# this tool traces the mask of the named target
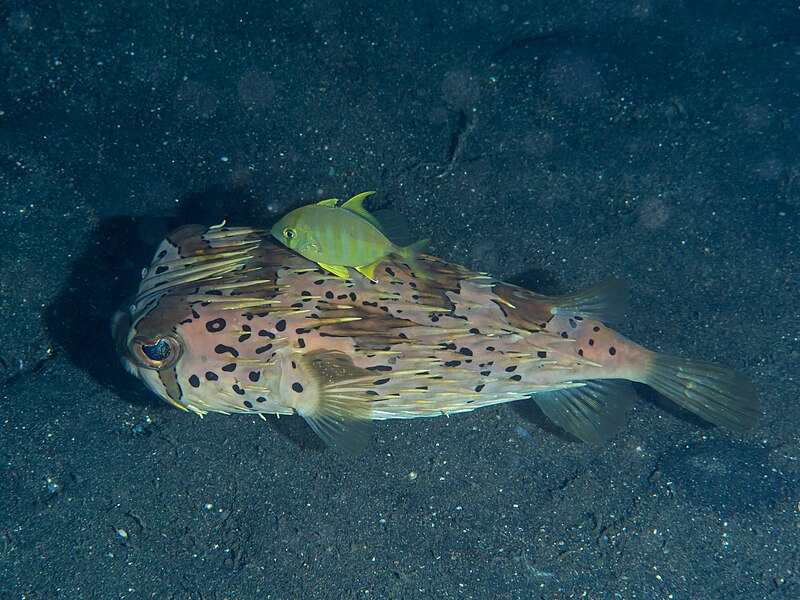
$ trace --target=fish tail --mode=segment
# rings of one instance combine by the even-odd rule
[[[651,359],[644,382],[671,400],[706,420],[736,432],[743,432],[753,427],[762,415],[757,388],[746,376],[730,368],[708,362],[681,358],[664,354],[654,353]]]
[[[413,272],[420,278],[425,278],[424,269],[420,262],[416,258],[425,251],[430,243],[430,238],[426,238],[403,247],[399,249],[398,253],[407,263]]]

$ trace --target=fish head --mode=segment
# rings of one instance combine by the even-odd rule
[[[154,307],[155,314],[137,314],[137,306],[132,304],[118,309],[112,320],[112,333],[119,356],[125,369],[144,383],[149,389],[172,405],[182,409],[189,408],[183,400],[183,394],[178,375],[182,360],[186,355],[186,345],[182,337],[176,330],[177,321],[173,326],[158,326],[159,316],[158,305]]]
[[[249,412],[254,406],[265,407],[272,406],[280,373],[270,360],[258,351],[267,341],[257,343],[258,331],[251,329],[252,310],[270,304],[274,289],[254,261],[253,254],[262,241],[248,230],[208,229],[175,231],[157,248],[155,260],[143,272],[143,279],[132,301],[116,311],[111,328],[117,350],[124,367],[157,395],[173,406],[202,415],[208,412]],[[255,294],[255,288],[263,291],[263,295]]]
[[[312,222],[312,215],[308,213],[315,207],[302,207],[290,212],[277,222],[271,229],[271,234],[281,243],[287,247],[312,260],[322,253],[322,248]]]

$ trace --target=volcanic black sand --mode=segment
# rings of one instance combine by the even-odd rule
[[[800,598],[798,503],[800,329],[798,325],[800,174],[800,12],[796,2],[683,2],[679,1],[362,3],[328,2],[32,2],[8,0],[0,11],[0,235],[2,270],[0,277],[0,598],[494,598]],[[765,416],[754,431],[738,436],[695,419],[643,387],[624,432],[599,447],[578,443],[544,421],[527,402],[425,421],[378,423],[367,451],[354,460],[328,451],[299,418],[196,417],[163,404],[120,367],[108,331],[112,311],[132,294],[156,244],[170,228],[186,223],[268,226],[290,208],[322,198],[379,190],[370,206],[401,210],[419,237],[433,237],[431,253],[548,294],[580,289],[613,275],[630,280],[633,306],[620,330],[650,348],[730,364],[751,376],[761,390]]]

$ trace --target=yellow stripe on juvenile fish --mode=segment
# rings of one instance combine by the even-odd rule
[[[287,214],[272,227],[271,234],[284,245],[338,277],[349,278],[349,266],[371,280],[375,281],[375,268],[388,254],[397,254],[406,260],[412,268],[418,266],[414,258],[427,246],[429,240],[424,240],[402,247],[392,242],[384,226],[363,207],[364,200],[375,192],[369,191],[355,196],[340,206],[337,199],[324,200],[316,204],[301,207]]]

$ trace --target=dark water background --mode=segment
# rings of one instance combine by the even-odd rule
[[[332,2],[6,2],[0,5],[0,597],[5,598],[793,598],[800,597],[798,501],[800,328],[798,324],[800,175],[800,12],[797,2],[586,1],[362,3]],[[327,452],[300,420],[210,416],[203,421],[162,404],[119,367],[107,330],[111,312],[132,290],[157,241],[173,226],[190,222],[267,226],[289,208],[323,197],[345,197],[371,188],[378,202],[407,214],[417,234],[433,237],[433,254],[550,293],[577,289],[614,275],[631,281],[633,306],[622,331],[650,348],[723,362],[752,375],[762,392],[766,416],[751,434],[736,436],[703,424],[644,389],[624,431],[602,447],[580,444],[541,426],[526,405],[497,407],[448,419],[379,423],[368,451],[355,460]]]

